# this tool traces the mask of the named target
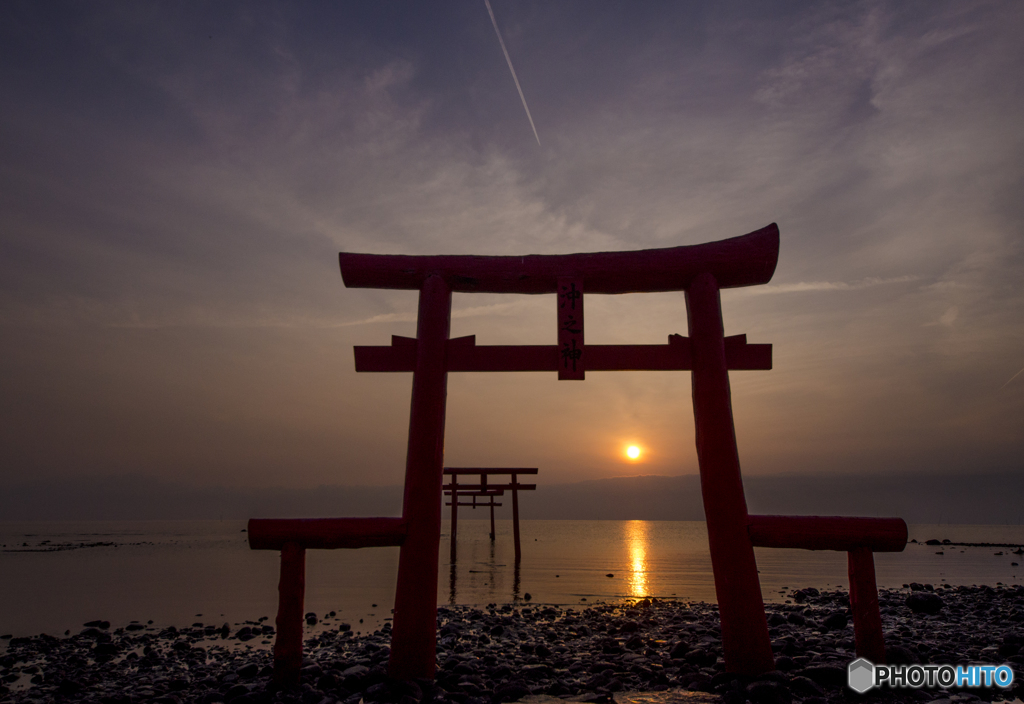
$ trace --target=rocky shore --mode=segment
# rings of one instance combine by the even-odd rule
[[[0,658],[0,702],[199,703],[295,702],[321,704],[370,702],[484,704],[553,697],[594,702],[639,701],[637,692],[662,692],[659,703],[695,699],[690,693],[707,693],[700,701],[717,700],[727,704],[831,704],[853,700],[959,703],[1024,698],[1024,587],[933,587],[915,584],[901,590],[881,590],[880,601],[890,663],[1011,664],[1016,678],[1011,689],[917,690],[874,690],[860,697],[846,687],[846,666],[855,656],[847,592],[793,591],[785,602],[766,606],[778,670],[757,678],[740,677],[723,671],[717,606],[655,599],[573,608],[524,604],[440,608],[437,680],[396,683],[386,677],[390,627],[357,636],[346,623],[326,627],[306,642],[302,685],[278,691],[270,684],[271,655],[267,646],[245,642],[255,637],[265,644],[273,629],[258,623],[237,627],[196,624],[191,627],[158,629],[140,624],[111,631],[106,622],[92,622],[77,635],[13,638]]]

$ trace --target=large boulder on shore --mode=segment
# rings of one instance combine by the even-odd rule
[[[910,594],[905,601],[906,606],[911,609],[914,613],[932,615],[938,614],[943,609],[943,602],[940,596],[932,592],[918,591]]]

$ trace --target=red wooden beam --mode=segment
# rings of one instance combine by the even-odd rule
[[[468,474],[489,475],[512,475],[525,474],[534,475],[538,474],[538,468],[461,468],[447,467],[443,470],[445,475],[464,475]]]
[[[407,532],[407,522],[400,518],[331,518],[327,519],[249,519],[247,532],[250,549],[263,550],[282,550],[287,543],[295,543],[305,549],[351,549],[369,547],[397,546],[402,544]]]
[[[536,490],[537,486],[536,484],[464,484],[461,483],[457,485],[460,496],[463,489],[474,492],[479,492],[487,490],[500,490],[504,491],[519,490]],[[450,489],[451,485],[445,485],[444,489],[446,489],[445,494],[450,494]]]
[[[521,560],[521,548],[519,514],[517,473],[513,473],[511,478],[513,487],[511,492],[512,496],[513,529],[514,547],[515,571],[514,573],[516,578],[515,583],[518,588],[519,567]]]
[[[752,544],[746,529],[748,519],[733,421],[720,300],[719,285],[713,275],[705,273],[697,277],[685,292],[693,360],[692,387],[697,452],[710,551],[721,624],[721,640],[726,670],[746,674],[760,674],[774,669],[774,662]]]
[[[273,649],[274,659],[274,682],[280,685],[298,685],[300,678],[303,638],[303,615],[305,576],[305,549],[296,542],[286,542],[281,547],[280,559],[279,598],[278,612],[276,618],[276,635]]]
[[[908,530],[905,521],[899,518],[822,517],[816,516],[768,516],[750,515],[748,526],[748,533],[754,546],[762,547],[819,550],[850,551],[866,548],[873,552],[902,552],[907,542]]]
[[[460,487],[465,486],[470,487],[474,485],[457,485],[455,491],[459,497],[466,496],[477,496],[481,497],[492,496],[501,496],[505,493],[503,489],[494,489],[492,488],[476,490],[470,489],[463,491]],[[445,489],[444,494],[449,497],[452,494],[451,485],[445,485],[443,488]]]
[[[452,505],[450,520],[450,559],[451,569],[454,570],[457,557],[457,535],[458,503]],[[458,477],[453,475],[451,482],[448,486],[453,488],[457,488],[458,482]]]
[[[443,472],[444,436],[447,386],[446,347],[450,329],[451,290],[440,276],[429,276],[424,280],[419,294],[416,365],[413,374],[412,393],[402,516],[409,521],[408,534],[400,552],[388,673],[392,678],[406,680],[417,678],[433,679],[436,667],[437,594]]]
[[[885,647],[877,593],[877,589],[872,551],[865,547],[859,547],[848,552],[848,573],[850,581],[850,607],[853,615],[855,638],[855,649],[857,656],[865,658],[876,664],[886,663]]]
[[[453,372],[557,372],[561,367],[562,359],[557,345],[476,346],[475,335],[448,340],[447,370]],[[690,339],[679,335],[670,335],[667,345],[586,345],[586,368],[590,371],[692,371],[692,357]],[[416,357],[416,339],[392,336],[392,346],[354,346],[356,372],[412,372]],[[725,338],[726,365],[729,370],[770,370],[772,366],[772,344],[747,344],[745,334]]]
[[[709,243],[660,249],[561,255],[483,256],[448,255],[418,256],[340,253],[339,262],[344,284],[349,287],[418,290],[430,275],[440,275],[452,292],[543,294],[556,292],[558,279],[570,276],[582,278],[588,294],[611,294],[677,291],[687,289],[695,277],[703,273],[711,273],[722,289],[768,283],[777,265],[779,248],[779,230],[775,223],[746,235]]]

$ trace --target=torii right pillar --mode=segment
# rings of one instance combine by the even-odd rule
[[[747,674],[757,674],[773,670],[774,662],[752,544],[747,530],[748,520],[731,407],[731,396],[725,352],[719,285],[712,273],[697,275],[685,290],[692,357],[692,390],[698,459],[709,544],[720,616],[723,654],[727,670]]]

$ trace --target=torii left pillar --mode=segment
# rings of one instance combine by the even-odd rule
[[[436,662],[437,592],[443,474],[443,457],[447,380],[446,348],[450,327],[451,290],[439,275],[426,277],[419,294],[416,358],[413,376],[410,423],[402,517],[408,522],[408,532],[400,552],[389,667],[389,675],[395,679],[434,678]]]

